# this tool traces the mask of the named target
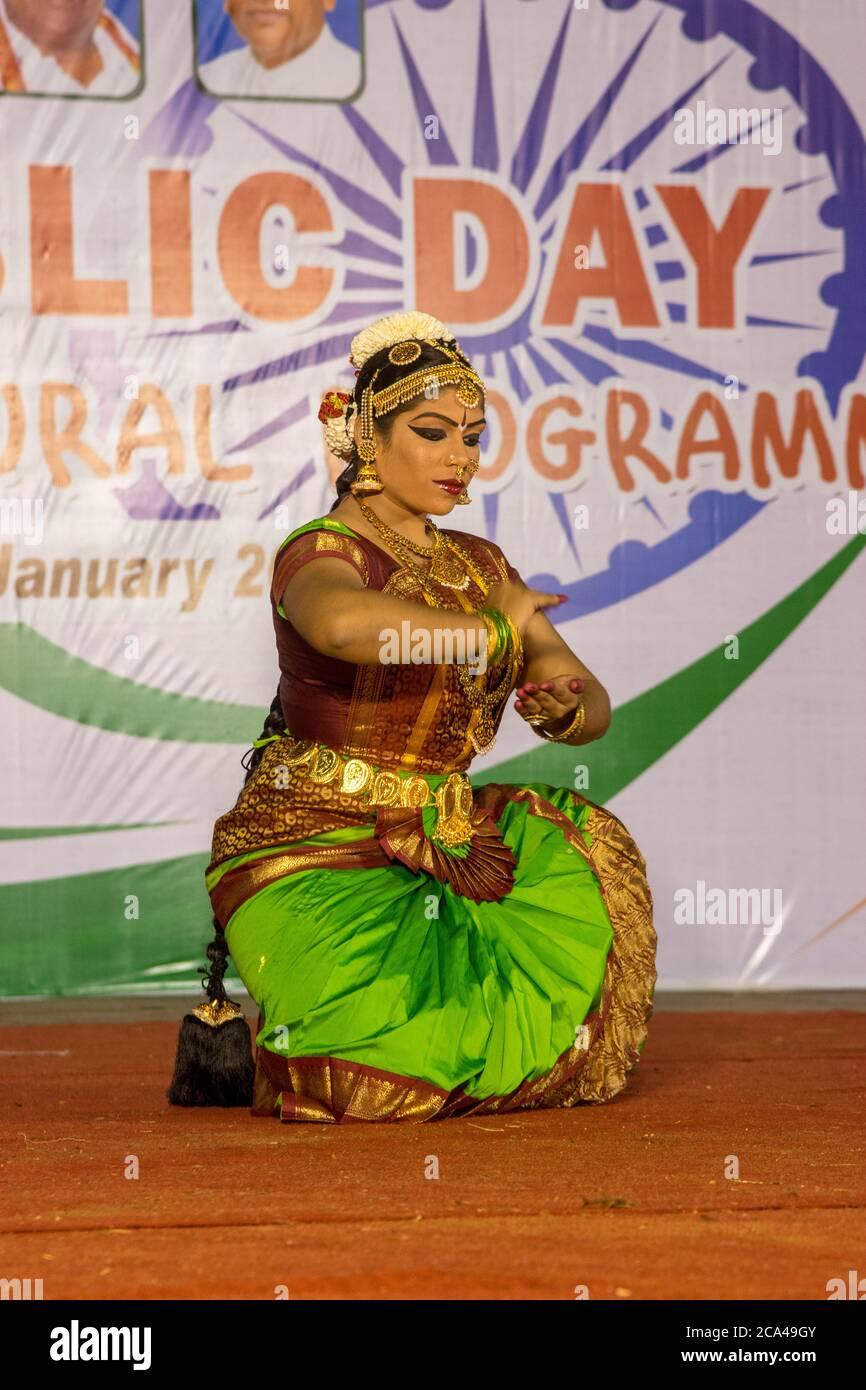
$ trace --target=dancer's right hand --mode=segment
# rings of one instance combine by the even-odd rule
[[[567,595],[546,593],[526,586],[522,581],[506,580],[490,586],[484,601],[484,606],[498,609],[510,617],[521,636],[536,611],[561,604],[567,600]]]

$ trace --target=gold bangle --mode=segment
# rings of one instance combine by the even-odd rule
[[[582,697],[580,695],[573,720],[567,728],[558,735],[547,732],[540,726],[533,726],[536,733],[547,741],[565,742],[572,736],[582,730],[585,722],[586,713]]]

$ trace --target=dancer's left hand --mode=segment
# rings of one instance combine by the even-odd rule
[[[540,684],[529,683],[516,689],[517,700],[513,708],[525,719],[544,715],[545,727],[554,726],[573,714],[585,685],[582,679],[565,675],[550,679]]]

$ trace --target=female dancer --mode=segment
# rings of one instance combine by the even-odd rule
[[[602,736],[611,721],[606,690],[557,633],[544,611],[562,598],[527,588],[496,543],[434,524],[468,497],[465,485],[478,467],[485,387],[444,325],[424,313],[380,318],[351,343],[356,389],[326,395],[320,412],[330,449],[347,460],[331,512],[293,530],[277,554],[270,595],[282,678],[235,807],[217,820],[206,880],[215,915],[205,1002],[183,1021],[170,1100],[176,1104],[251,1104],[254,1114],[321,1122],[406,1121],[609,1100],[623,1088],[645,1042],[655,980],[655,935],[644,859],[626,829],[610,812],[569,789],[545,784],[472,786],[466,773],[475,753],[489,751],[512,690],[518,711],[538,737],[578,745]],[[255,1066],[243,1013],[222,986],[228,950],[259,1012]]]

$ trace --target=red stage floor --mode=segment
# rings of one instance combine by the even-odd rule
[[[44,1298],[274,1298],[282,1285],[294,1299],[573,1299],[579,1285],[594,1299],[827,1299],[826,1281],[864,1268],[866,1013],[849,1011],[766,1013],[657,1011],[642,1060],[626,1091],[609,1105],[412,1125],[285,1125],[240,1111],[170,1109],[164,1095],[173,1062],[177,1024],[165,1021],[39,1024],[1,1027],[2,1083],[0,1110],[0,1277],[42,1278]],[[729,1155],[739,1160],[739,1182],[725,1178]],[[429,1156],[438,1158],[439,1179],[424,1178]],[[131,1155],[138,1160],[139,1177],[127,1178]]]

